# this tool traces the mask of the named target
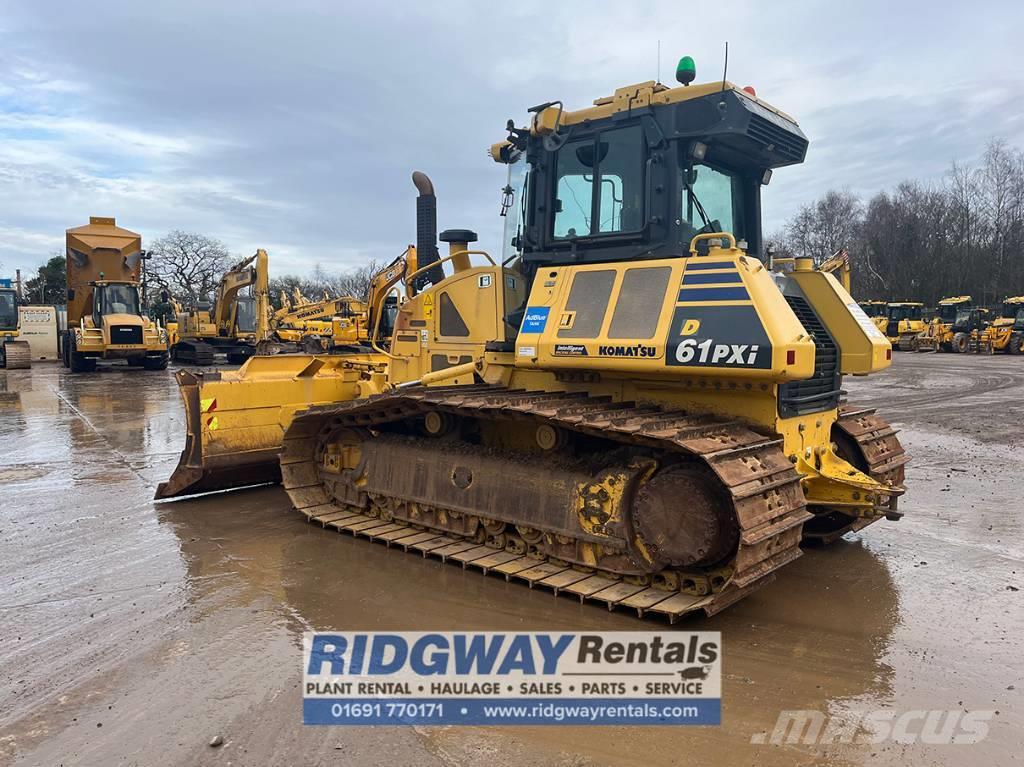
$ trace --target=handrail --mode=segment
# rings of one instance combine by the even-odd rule
[[[404,278],[404,282],[407,288],[414,277],[434,267],[437,267],[448,261],[458,256],[465,255],[481,255],[487,258],[491,266],[497,265],[493,259],[486,251],[474,250],[463,250],[448,255],[438,260],[419,268]]]
[[[737,243],[733,234],[728,232],[710,232],[706,233],[698,234],[691,240],[689,252],[695,256],[697,255],[697,243],[703,240],[720,239],[724,237],[729,239],[731,249],[736,249]]]

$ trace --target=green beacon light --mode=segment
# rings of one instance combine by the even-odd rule
[[[689,56],[684,56],[678,62],[676,70],[676,80],[685,86],[688,86],[695,79],[696,71],[694,60]]]

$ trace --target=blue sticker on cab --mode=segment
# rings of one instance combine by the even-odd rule
[[[522,324],[520,333],[540,333],[544,330],[550,311],[550,307],[527,307]]]

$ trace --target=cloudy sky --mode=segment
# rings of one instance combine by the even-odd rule
[[[522,124],[531,105],[557,98],[576,109],[624,84],[655,78],[657,43],[662,40],[662,79],[670,82],[678,56],[690,53],[697,61],[699,81],[721,78],[723,40],[730,42],[729,80],[755,86],[760,96],[796,117],[812,141],[806,165],[777,171],[765,198],[766,231],[776,229],[802,203],[835,186],[866,195],[906,178],[940,179],[952,161],[972,162],[994,135],[1024,146],[1024,6],[1018,2],[937,3],[866,0],[859,2],[551,2],[350,2],[346,0],[217,0],[53,2],[5,0],[0,18],[0,277],[33,268],[63,244],[63,230],[96,215],[112,215],[150,240],[174,228],[220,237],[239,255],[267,247],[274,273],[306,272],[316,264],[341,270],[369,258],[388,259],[414,239],[412,169],[427,171],[438,187],[440,227],[469,227],[481,233],[481,247],[500,252],[498,205],[506,170],[485,156],[510,116]]]

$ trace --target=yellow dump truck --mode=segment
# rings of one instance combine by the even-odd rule
[[[125,360],[128,365],[163,371],[168,365],[168,340],[166,330],[143,314],[140,303],[141,238],[139,234],[117,226],[114,218],[90,217],[89,224],[66,230],[67,308],[67,328],[62,334],[62,358],[65,366],[74,372],[94,371],[99,360]]]

